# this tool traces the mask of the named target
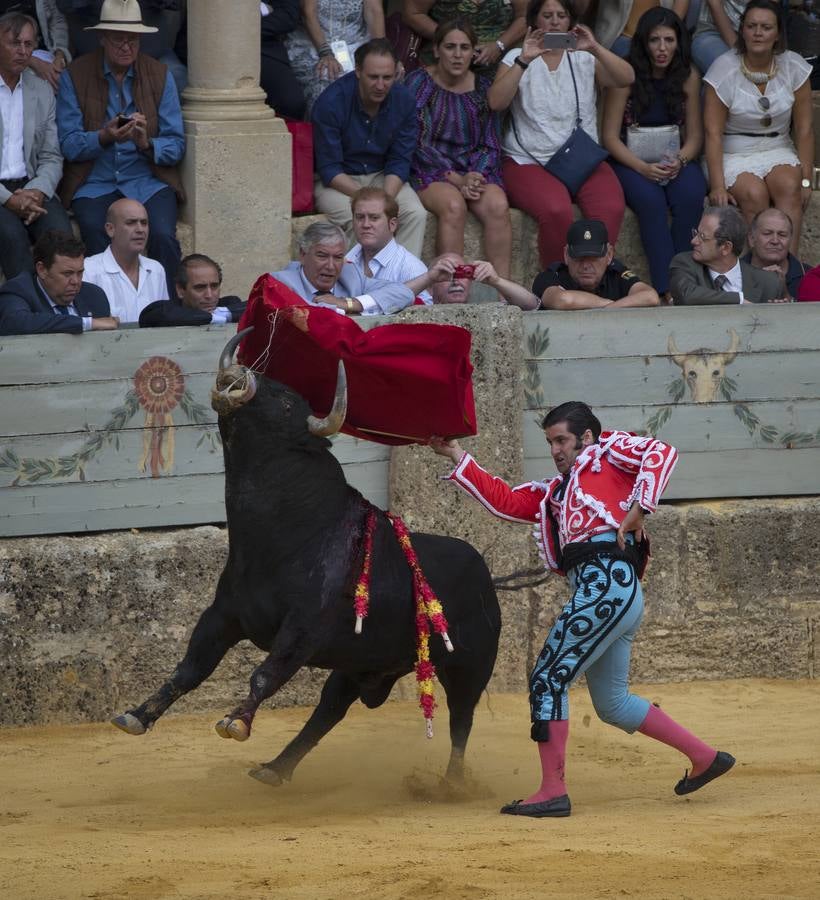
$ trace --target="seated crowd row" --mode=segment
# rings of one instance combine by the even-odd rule
[[[639,18],[626,60],[602,46],[588,28],[577,23],[569,0],[532,0],[527,9],[523,46],[505,52],[493,77],[472,65],[479,46],[475,28],[466,18],[444,22],[434,31],[432,64],[413,70],[398,83],[396,61],[389,41],[374,39],[356,49],[354,71],[337,78],[314,101],[312,113],[317,178],[315,190],[316,207],[343,228],[350,230],[349,198],[361,185],[381,185],[399,202],[399,242],[419,256],[428,210],[438,217],[436,251],[463,253],[466,213],[471,211],[483,226],[485,255],[503,277],[509,276],[512,245],[509,206],[524,210],[537,222],[540,260],[543,269],[559,258],[576,204],[585,217],[604,221],[612,243],[616,245],[626,204],[636,213],[654,287],[664,300],[671,300],[670,267],[674,254],[687,251],[707,199],[710,206],[738,206],[749,225],[759,212],[775,206],[790,219],[790,264],[795,264],[805,208],[810,201],[814,159],[809,62],[785,48],[783,8],[770,0],[751,0],[740,14],[736,46],[716,59],[702,80],[691,60],[689,32],[673,10],[655,5]],[[606,91],[599,144],[597,89]]]
[[[688,33],[673,11],[656,6],[639,18],[629,52],[631,64],[601,46],[587,28],[574,23],[572,7],[562,0],[529,3],[524,47],[507,52],[492,83],[470,67],[477,40],[468,21],[445,22],[436,32],[434,63],[396,84],[396,59],[390,43],[376,39],[357,48],[355,71],[336,79],[314,105],[318,207],[351,234],[351,196],[363,186],[382,185],[387,195],[377,215],[398,225],[398,237],[418,258],[428,209],[438,214],[438,253],[461,255],[467,208],[484,223],[486,254],[497,278],[509,280],[511,240],[507,197],[538,220],[541,262],[545,270],[562,259],[574,201],[586,216],[604,223],[606,247],[616,242],[623,214],[623,191],[638,213],[656,295],[672,300],[672,255],[717,240],[700,226],[706,189],[701,168],[691,159],[700,147],[699,80],[688,59]],[[27,242],[53,228],[67,233],[71,227],[54,191],[75,213],[94,273],[98,257],[128,290],[141,290],[139,272],[124,270],[109,245],[125,197],[136,202],[128,221],[148,221],[133,238],[165,276],[167,292],[147,299],[175,297],[179,251],[175,236],[176,202],[182,191],[175,165],[185,148],[177,90],[168,68],[140,51],[140,36],[154,29],[141,24],[138,0],[104,0],[98,23],[87,29],[100,35],[100,48],[75,60],[59,77],[57,102],[48,85],[29,70],[38,24],[23,13],[0,16],[0,108],[4,124],[0,179],[0,261],[7,276],[34,269]],[[783,26],[780,8],[767,0],[751,0],[741,16],[738,48],[718,58],[707,74],[707,108],[723,109],[716,163],[707,146],[707,167],[712,179],[711,201],[716,209],[737,205],[771,245],[797,247],[802,211],[811,193],[799,178],[813,167],[813,139],[805,139],[804,117],[811,124],[807,63],[782,48]],[[592,171],[572,190],[543,164],[580,122],[577,132],[597,139],[596,83],[608,88],[603,137],[614,159],[612,165],[593,158]],[[656,140],[658,130],[679,136],[677,150],[658,162],[643,162],[629,146],[634,124],[641,140]],[[756,262],[780,267],[779,299],[796,296],[796,276],[806,268],[789,252],[776,259],[760,250]],[[752,93],[757,105],[756,133],[731,131],[733,102]],[[115,299],[111,306],[122,321],[136,321],[140,312]],[[510,111],[503,138],[498,111]],[[571,39],[577,49],[568,51],[553,44]],[[721,66],[730,73],[725,80],[710,75]],[[397,199],[397,218],[384,204]],[[762,217],[773,200],[780,211]],[[793,118],[797,148],[788,133]],[[737,150],[731,140],[751,141]]]
[[[299,242],[299,258],[271,276],[307,303],[345,315],[392,314],[412,305],[467,303],[474,283],[485,283],[505,302],[525,310],[620,308],[658,305],[658,293],[615,258],[605,223],[599,220],[578,220],[569,225],[562,258],[537,276],[530,290],[500,275],[489,260],[467,264],[459,254],[443,253],[428,267],[394,240],[398,221],[396,200],[379,187],[364,187],[357,192],[351,204],[356,244],[350,250],[344,229],[330,222],[316,222],[307,227]],[[47,231],[34,243],[34,273],[22,272],[0,287],[0,335],[71,333],[117,329],[121,323],[138,323],[142,327],[236,323],[247,305],[237,297],[220,297],[222,274],[219,264],[201,253],[185,257],[175,272],[173,300],[168,297],[162,264],[141,255],[150,234],[147,213],[139,202],[122,198],[108,208],[105,227],[111,243],[103,253],[86,258],[83,244],[71,232]],[[692,251],[675,255],[671,267],[671,290],[676,303],[688,305],[789,301],[782,276],[757,255],[777,245],[787,254],[788,236],[778,225],[789,220],[777,210],[765,210],[756,217],[750,239],[752,251],[741,259],[747,236],[746,220],[734,206],[707,207],[692,236]],[[820,301],[820,266],[798,276],[800,299]]]

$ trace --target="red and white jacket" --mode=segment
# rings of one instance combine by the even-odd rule
[[[621,431],[601,432],[598,443],[590,445],[580,452],[573,464],[562,498],[556,500],[553,495],[562,481],[560,474],[545,482],[529,482],[513,488],[478,465],[470,454],[466,452],[447,480],[453,481],[499,518],[536,524],[533,534],[539,547],[539,553],[548,569],[564,575],[560,566],[561,552],[565,544],[588,541],[593,535],[617,529],[635,501],[647,512],[654,511],[675,466],[678,454],[675,448],[651,437],[642,437]]]

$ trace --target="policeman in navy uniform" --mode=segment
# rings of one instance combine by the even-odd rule
[[[578,220],[571,225],[567,233],[563,262],[556,262],[535,278],[532,293],[541,300],[538,308],[566,310],[655,306],[659,304],[659,296],[651,286],[643,282],[620,262],[614,258],[614,249],[609,242],[606,226],[600,220]]]

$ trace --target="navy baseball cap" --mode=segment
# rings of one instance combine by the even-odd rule
[[[605,224],[599,220],[578,220],[571,225],[567,233],[567,240],[568,254],[571,258],[592,257],[601,257],[607,254],[609,240]]]

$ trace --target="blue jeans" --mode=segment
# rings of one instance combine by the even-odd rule
[[[56,195],[43,203],[47,212],[26,226],[18,216],[4,207],[0,205],[0,267],[7,280],[14,277],[24,271],[35,272],[31,252],[31,240],[35,241],[45,232],[52,229],[73,234],[68,216]]]
[[[652,284],[661,295],[669,290],[669,269],[672,257],[677,253],[691,250],[691,230],[697,226],[702,214],[707,187],[701,167],[694,161],[687,164],[677,177],[664,186],[652,182],[631,168],[610,160],[610,164],[621,183],[627,204],[637,215],[643,246],[648,259]]]
[[[144,203],[149,218],[149,238],[145,255],[160,262],[164,267],[170,297],[174,297],[174,280],[180,260],[180,247],[176,237],[177,213],[176,195],[170,187],[164,187]],[[108,206],[124,196],[119,190],[94,198],[76,198],[71,204],[89,255],[103,252],[110,245],[105,229],[105,219]]]
[[[716,59],[730,49],[717,32],[712,30],[699,33],[693,37],[691,51],[693,60],[701,73],[705,74]]]
[[[568,575],[573,594],[554,624],[530,677],[531,716],[533,722],[568,719],[568,688],[582,674],[586,674],[588,689],[596,712],[602,720],[631,733],[642,724],[649,710],[649,701],[628,692],[628,681],[631,647],[643,615],[643,597],[640,583],[632,566],[628,563],[603,555],[577,566]],[[592,537],[592,541],[614,541],[617,534],[613,531]]]

